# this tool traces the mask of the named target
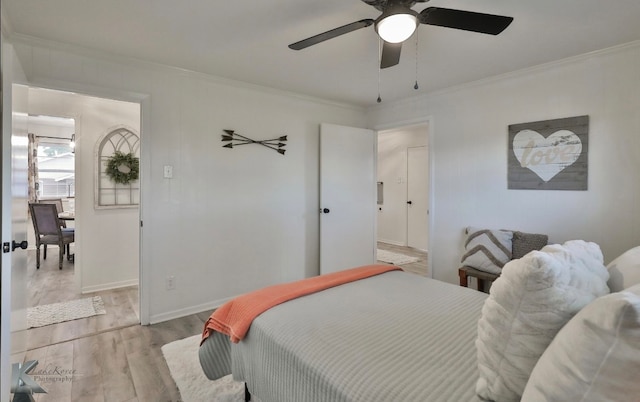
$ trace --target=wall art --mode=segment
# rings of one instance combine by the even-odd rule
[[[510,125],[508,125],[508,189],[565,190],[587,190],[588,184],[588,141],[589,115]]]
[[[252,144],[258,144],[270,149],[274,150],[283,156],[286,151],[284,148],[286,146],[287,136],[281,136],[276,138],[264,140],[254,140],[238,133],[233,130],[228,130],[224,129],[225,134],[222,134],[222,141],[227,143],[222,147],[231,149],[238,146]]]
[[[122,125],[109,128],[96,142],[94,150],[95,169],[94,178],[94,209],[137,208],[140,202],[139,162],[140,149],[140,140],[139,133],[131,127]]]

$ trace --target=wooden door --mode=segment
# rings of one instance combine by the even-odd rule
[[[2,67],[2,150],[0,158],[2,165],[2,240],[1,307],[0,338],[1,359],[0,400],[9,400],[10,388],[12,376],[12,363],[23,362],[26,349],[27,271],[27,251],[19,247],[14,250],[13,243],[19,244],[27,240],[26,226],[27,222],[27,195],[28,191],[27,152],[28,147],[27,126],[28,87],[12,84],[10,67],[11,56],[7,62],[7,51],[3,48]]]
[[[327,124],[321,124],[320,137],[320,273],[324,274],[362,265],[373,264],[376,259],[375,213],[376,201],[376,153],[375,134],[372,130]]]
[[[428,148],[425,146],[407,148],[407,246],[426,251],[428,248],[428,234],[429,186],[428,179],[429,177]]]

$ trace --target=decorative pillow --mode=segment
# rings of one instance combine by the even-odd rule
[[[513,231],[512,248],[512,259],[519,259],[531,251],[543,249],[542,248],[548,244],[548,236],[543,234],[538,234],[526,233],[518,231]]]
[[[522,401],[598,401],[637,402],[640,398],[640,284],[621,292],[610,294],[597,299],[582,310],[564,326],[541,357],[534,369],[523,395]]]
[[[597,244],[574,239],[561,245],[548,245],[540,251],[532,251],[520,259],[510,261],[505,265],[501,275],[493,284],[483,307],[481,317],[478,322],[478,336],[476,341],[479,376],[476,386],[476,392],[481,398],[496,401],[519,401],[532,371],[536,363],[559,330],[582,308],[598,297],[610,293],[607,285],[608,273],[603,263],[602,252]]]
[[[468,236],[465,245],[465,252],[461,261],[463,265],[487,272],[498,274],[500,273],[504,264],[511,260],[512,240],[513,232],[507,231],[480,229],[469,227],[467,230]]]
[[[617,292],[639,283],[640,283],[640,245],[627,251],[615,259],[606,266],[609,271],[610,277],[608,284],[612,292]]]

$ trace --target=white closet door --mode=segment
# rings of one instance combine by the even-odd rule
[[[428,245],[428,219],[429,203],[428,178],[429,176],[428,149],[425,145],[418,147],[411,147],[407,149],[407,242],[409,247],[427,251]]]

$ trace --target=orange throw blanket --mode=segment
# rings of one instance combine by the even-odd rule
[[[245,337],[254,318],[274,306],[296,298],[350,282],[381,274],[393,270],[399,270],[399,267],[388,265],[369,265],[283,284],[268,287],[242,295],[224,304],[216,310],[212,314],[205,324],[201,344],[210,334],[212,330],[228,335],[233,343],[237,343]]]

